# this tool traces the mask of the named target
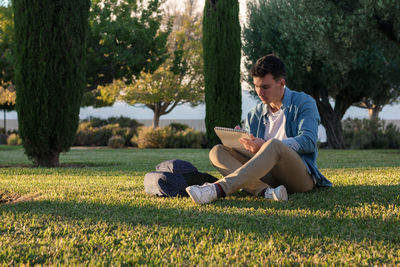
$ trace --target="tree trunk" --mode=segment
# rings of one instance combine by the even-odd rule
[[[159,127],[160,114],[158,112],[154,111],[152,126],[155,129]]]
[[[343,149],[345,148],[345,144],[343,136],[341,122],[334,113],[330,113],[325,111],[321,112],[320,111],[322,125],[324,126],[326,133],[328,145],[327,147],[329,148],[336,149]]]
[[[327,148],[336,149],[345,149],[345,144],[342,131],[341,118],[342,120],[343,115],[338,114],[340,109],[341,111],[345,110],[345,105],[344,101],[340,101],[341,97],[336,98],[335,111],[332,107],[329,101],[328,91],[323,88],[315,87],[310,93],[313,97],[316,102],[317,106],[321,119],[321,123],[324,127],[326,132],[327,140]]]
[[[371,101],[367,99],[365,99],[357,103],[353,104],[353,106],[369,110],[368,111],[370,121],[371,120],[377,120],[379,116],[379,114],[382,110],[383,109],[383,105],[375,104]]]
[[[4,134],[6,135],[7,134],[6,127],[6,109],[3,110],[4,114]]]
[[[321,122],[324,127],[326,131],[328,145],[327,148],[338,149],[345,149],[345,144],[342,131],[341,120],[337,115],[332,108],[329,103],[324,103],[321,101],[317,100],[317,105],[321,118]]]
[[[60,152],[57,152],[55,151],[51,153],[44,156],[39,157],[34,159],[35,165],[38,167],[59,167],[59,156]]]
[[[151,104],[147,104],[145,105],[153,111],[153,118],[152,125],[153,129],[155,129],[159,127],[159,121],[161,116],[165,114],[165,107],[162,102],[159,102]]]
[[[380,106],[376,106],[372,108],[370,108],[368,109],[369,119],[372,120],[378,120],[379,114],[382,109],[382,108],[378,107]]]

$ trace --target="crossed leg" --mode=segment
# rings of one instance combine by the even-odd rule
[[[304,192],[311,191],[314,187],[314,182],[312,176],[308,172],[305,164],[297,153],[279,140],[272,139],[267,141],[253,157],[249,158],[229,148],[222,145],[215,146],[210,152],[210,161],[219,172],[226,177],[218,181],[224,191],[227,195],[231,194],[242,188],[252,194],[258,196],[265,188],[272,187],[276,187],[280,185],[284,185],[289,193]]]

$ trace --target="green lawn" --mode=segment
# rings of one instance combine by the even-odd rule
[[[21,148],[0,146],[0,193],[3,197],[21,195],[20,201],[12,204],[0,204],[0,265],[40,264],[51,265],[110,265],[136,264],[147,265],[282,265],[400,265],[400,150],[384,150],[342,151],[320,150],[319,164],[321,171],[335,184],[333,188],[316,190],[310,193],[290,195],[287,203],[277,203],[239,193],[209,205],[197,206],[189,198],[156,198],[147,196],[143,190],[143,176],[162,160],[178,158],[191,161],[199,169],[220,177],[208,162],[208,150],[184,149],[145,150],[131,149],[116,150],[102,149],[85,150],[75,149],[61,156],[61,162],[67,167],[54,169],[31,168]]]

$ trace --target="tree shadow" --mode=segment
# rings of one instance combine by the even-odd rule
[[[287,203],[275,202],[244,197],[221,200],[209,205],[214,205],[217,209],[207,206],[184,208],[169,207],[172,201],[177,199],[163,199],[166,205],[159,207],[160,201],[142,203],[137,205],[133,203],[111,205],[107,204],[70,201],[34,201],[0,205],[0,211],[18,214],[22,213],[28,215],[48,215],[53,217],[57,220],[85,220],[89,219],[94,222],[103,221],[109,223],[126,223],[134,226],[136,225],[185,227],[191,229],[217,227],[223,230],[227,229],[255,235],[263,238],[272,234],[289,235],[314,238],[322,238],[326,237],[341,240],[360,241],[364,240],[379,241],[386,243],[400,243],[400,237],[399,232],[400,224],[398,217],[374,218],[359,214],[343,215],[347,209],[364,205],[370,203],[398,206],[399,201],[398,197],[400,185],[391,186],[350,186],[339,188],[341,195],[330,189],[305,194],[301,197],[296,195]],[[375,197],[365,198],[367,193],[361,194],[362,189],[375,193]],[[347,194],[352,194],[354,198],[347,198]],[[362,197],[357,201],[357,195]],[[314,199],[321,199],[317,203]],[[304,214],[299,215],[304,209]],[[308,197],[313,199],[307,201]],[[392,193],[397,191],[397,195]]]
[[[44,167],[39,167],[35,166],[32,162],[27,164],[0,164],[0,169],[3,168],[25,168],[38,169],[42,168],[51,169],[75,168],[85,168],[106,167],[111,167],[120,166],[123,164],[119,163],[62,163],[59,165],[61,166],[48,168]]]
[[[316,211],[319,210],[332,210],[336,208],[344,208],[359,207],[368,204],[373,203],[377,205],[382,205],[386,206],[391,205],[400,205],[400,184],[395,185],[350,185],[318,188],[306,193],[298,193],[289,195],[289,200],[284,207],[278,202],[269,202],[272,207],[278,206],[285,209],[293,210],[305,208]],[[234,206],[237,202],[238,207],[249,208],[260,208],[265,207],[265,201],[260,197],[260,201],[247,201],[237,200],[224,202],[222,201],[216,202],[216,205],[229,207],[230,206]],[[238,193],[234,195],[238,196],[248,196],[250,195],[244,192]]]

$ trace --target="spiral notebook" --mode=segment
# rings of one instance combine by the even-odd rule
[[[248,157],[252,157],[255,154],[245,149],[238,139],[243,138],[249,138],[249,134],[244,130],[240,129],[236,129],[221,127],[214,127],[214,130],[217,135],[225,146],[229,147],[244,155]]]

